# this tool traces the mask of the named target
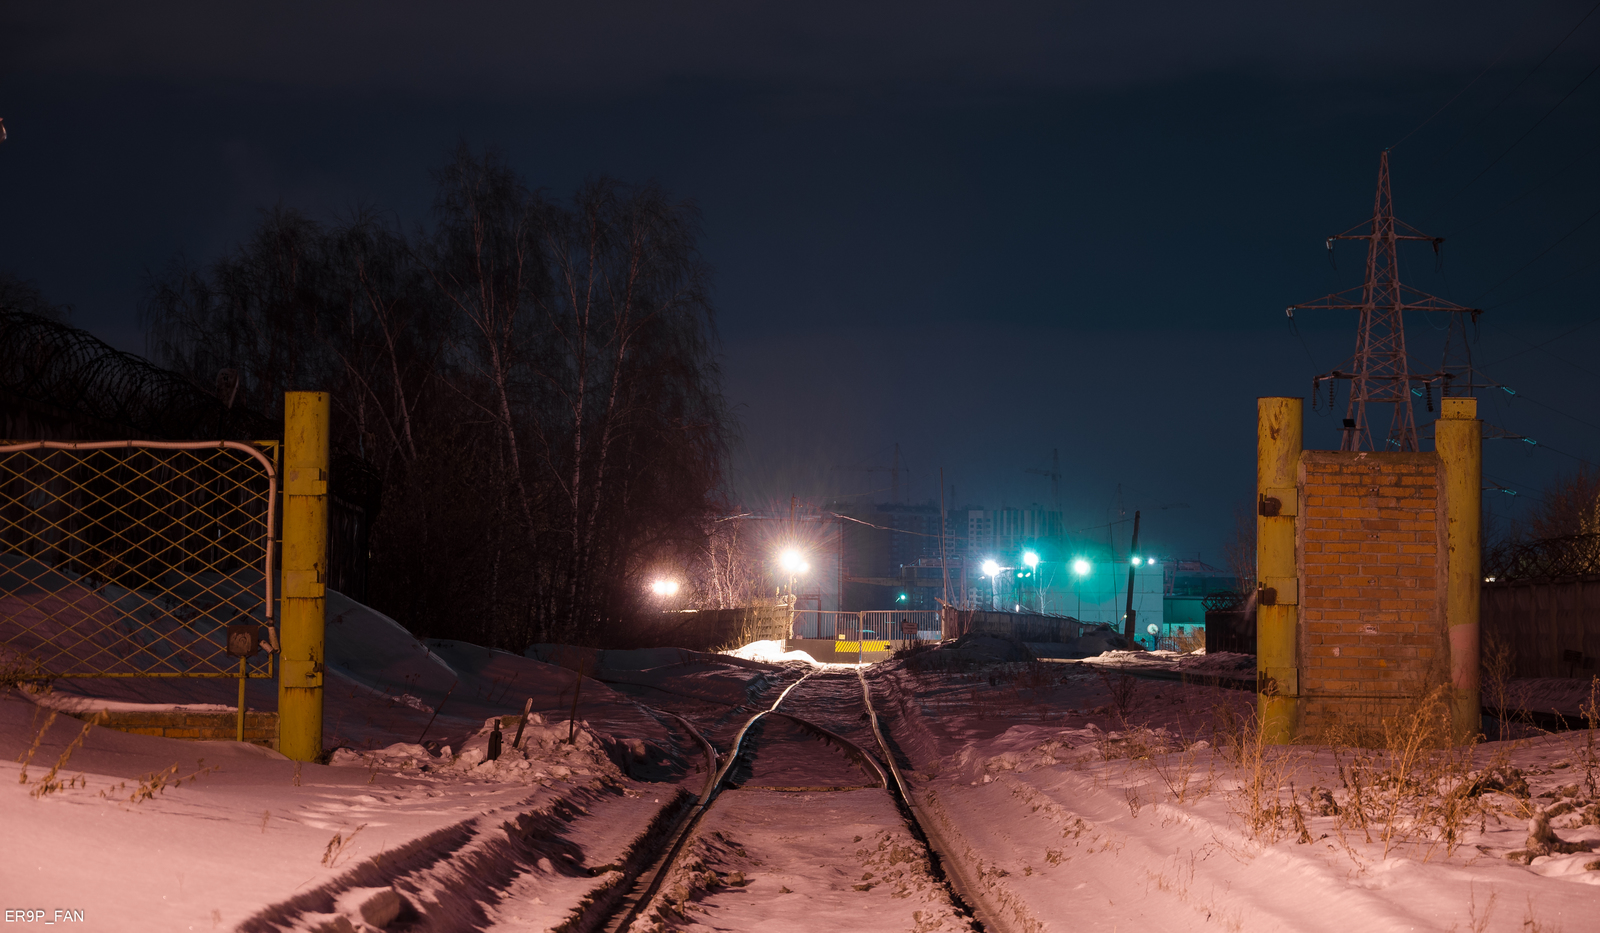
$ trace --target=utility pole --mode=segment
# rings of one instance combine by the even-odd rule
[[[1372,219],[1326,240],[1330,254],[1335,240],[1367,240],[1368,248],[1364,285],[1286,309],[1290,319],[1300,309],[1343,309],[1360,311],[1355,353],[1347,371],[1336,370],[1313,378],[1313,397],[1324,380],[1347,379],[1352,381],[1340,446],[1341,451],[1374,450],[1419,451],[1412,399],[1412,382],[1420,382],[1426,387],[1437,381],[1447,386],[1452,377],[1442,373],[1411,375],[1406,354],[1403,315],[1404,311],[1442,311],[1477,316],[1482,310],[1463,307],[1401,284],[1398,273],[1397,243],[1403,240],[1429,242],[1437,255],[1444,239],[1425,235],[1394,217],[1387,149],[1381,155]],[[1393,412],[1382,447],[1375,446],[1367,412],[1368,403],[1393,405]],[[1473,381],[1467,367],[1467,384]]]
[[[943,578],[943,604],[941,608],[941,615],[950,606],[949,593],[949,577],[947,551],[945,546],[946,528],[945,505],[943,471],[941,466],[940,471],[940,561]]]
[[[1135,643],[1135,611],[1133,607],[1136,562],[1138,551],[1138,544],[1140,525],[1140,513],[1136,509],[1130,548],[1130,562],[1128,580],[1124,633],[1125,638],[1131,649]]]

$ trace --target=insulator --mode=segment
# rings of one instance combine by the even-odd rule
[[[1425,393],[1426,411],[1430,412],[1434,412],[1433,401],[1431,391],[1431,383],[1424,383]]]

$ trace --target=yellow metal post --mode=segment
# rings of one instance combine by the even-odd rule
[[[284,496],[283,521],[281,631],[281,660],[279,674],[279,708],[280,752],[296,761],[314,761],[322,752],[325,603],[327,571],[329,430],[330,399],[326,392],[288,392],[285,398]]]
[[[245,713],[246,691],[248,672],[248,657],[240,657],[239,662],[238,697],[236,736],[237,741],[243,742],[245,735]]]
[[[1449,641],[1453,731],[1456,742],[1464,742],[1479,731],[1481,725],[1479,631],[1481,571],[1481,424],[1476,415],[1475,398],[1444,398],[1435,428],[1435,448],[1441,462],[1444,484],[1446,543],[1446,613]]]
[[[1303,400],[1298,398],[1268,397],[1258,399],[1257,602],[1258,713],[1264,741],[1279,745],[1292,741],[1297,727],[1299,689],[1297,647],[1299,581],[1296,554],[1296,517],[1299,511],[1298,470],[1303,444],[1302,424]]]

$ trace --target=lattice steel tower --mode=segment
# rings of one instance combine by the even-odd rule
[[[1437,254],[1443,238],[1427,236],[1394,218],[1387,151],[1381,153],[1374,212],[1369,224],[1360,224],[1326,240],[1330,253],[1335,240],[1368,240],[1365,284],[1286,309],[1289,316],[1302,309],[1343,309],[1360,311],[1356,349],[1348,371],[1334,370],[1313,379],[1313,395],[1324,380],[1349,379],[1351,385],[1340,450],[1382,450],[1419,451],[1412,401],[1412,383],[1440,385],[1442,395],[1448,395],[1456,374],[1447,370],[1428,374],[1412,374],[1407,363],[1403,312],[1421,310],[1479,314],[1479,309],[1466,308],[1401,284],[1398,273],[1397,244],[1403,240],[1429,241]],[[1393,413],[1383,447],[1375,447],[1367,414],[1368,403],[1393,405]]]

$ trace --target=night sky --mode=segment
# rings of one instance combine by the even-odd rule
[[[1489,482],[1520,493],[1485,492],[1498,519],[1535,507],[1540,485],[1600,454],[1594,381],[1600,322],[1600,13],[1581,3],[1126,4],[276,3],[243,13],[225,4],[9,4],[0,16],[0,112],[12,137],[0,147],[0,270],[34,282],[84,327],[123,349],[144,350],[137,309],[150,280],[180,255],[203,264],[246,236],[263,207],[280,202],[330,219],[365,204],[426,221],[435,168],[459,142],[499,149],[532,185],[560,195],[591,175],[655,181],[701,208],[722,341],[725,391],[742,424],[732,480],[744,505],[759,508],[842,493],[888,499],[888,475],[838,469],[888,466],[899,443],[912,499],[935,497],[941,466],[957,507],[1048,504],[1049,480],[1027,473],[1060,449],[1067,527],[1100,542],[1119,508],[1144,510],[1144,537],[1161,553],[1221,561],[1221,546],[1253,494],[1255,397],[1309,394],[1312,375],[1346,364],[1355,342],[1354,312],[1301,313],[1292,329],[1283,308],[1360,282],[1361,246],[1342,245],[1330,266],[1323,240],[1370,217],[1379,152],[1390,146],[1398,217],[1446,240],[1441,264],[1420,244],[1401,254],[1406,282],[1461,304],[1485,308],[1474,356],[1504,389],[1481,391],[1483,417],[1497,430],[1538,440],[1486,440]],[[1419,316],[1408,325],[1415,370],[1437,368],[1442,321]],[[1338,413],[1308,409],[1307,446],[1336,448]]]

